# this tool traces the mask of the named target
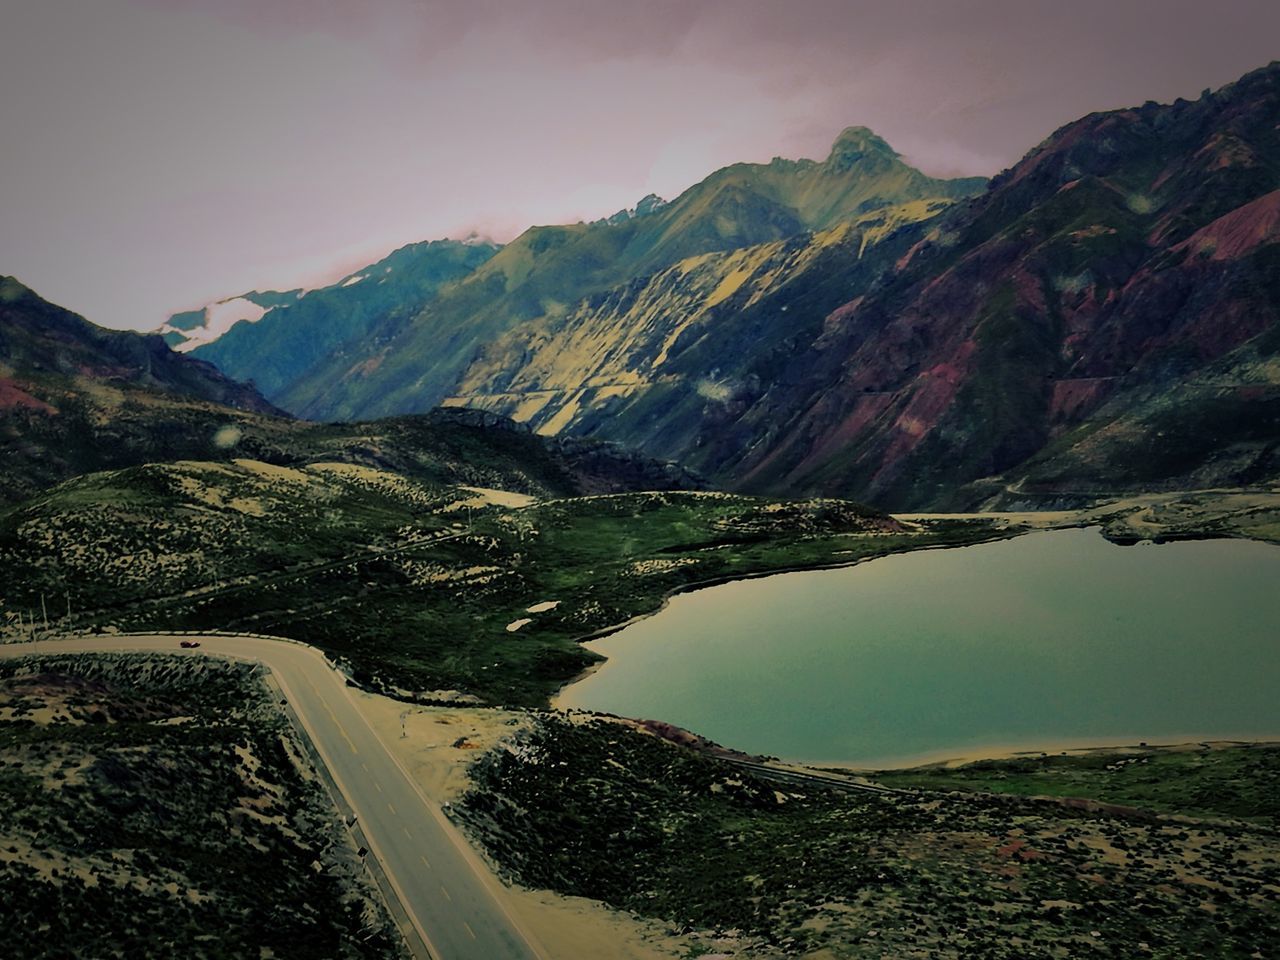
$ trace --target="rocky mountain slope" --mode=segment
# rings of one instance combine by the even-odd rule
[[[41,395],[56,379],[169,391],[190,399],[207,401],[246,411],[283,415],[251,387],[228,378],[214,365],[173,352],[160,336],[102,329],[74,313],[50,303],[12,277],[0,277],[0,411],[21,408],[38,410],[47,405]]]
[[[905,225],[934,217],[951,202],[934,198],[878,209],[824,230],[743,248],[686,258],[663,270],[584,301],[564,316],[527,322],[482,348],[445,404],[483,408],[508,415],[549,435],[615,431],[630,442],[659,446],[681,442],[676,436],[697,424],[708,405],[733,403],[745,388],[740,376],[744,365],[773,348],[793,350],[821,332],[811,321],[864,289],[906,249],[901,243],[880,244]]]
[[[1048,493],[1086,483],[1092,489],[1255,481],[1280,474],[1276,453],[1278,384],[1273,375],[1280,310],[1280,63],[1200,99],[1090,115],[1059,130],[1011,170],[996,178],[986,196],[944,215],[933,238],[924,237],[880,288],[828,315],[826,333],[792,362],[806,373],[798,390],[785,379],[768,383],[732,426],[776,441],[755,446],[724,442],[721,428],[695,461],[748,487],[855,491],[885,505],[941,503],[962,484],[997,474],[1017,482],[1023,462],[1043,455],[1037,474]],[[1113,449],[1090,475],[1066,468],[1068,454],[1109,431]],[[1183,430],[1163,434],[1159,421],[1184,424]]]
[[[454,400],[507,411],[551,433],[561,428],[618,439],[684,462],[739,490],[842,494],[889,506],[970,505],[995,496],[1005,503],[1049,502],[1074,493],[1263,482],[1280,476],[1280,127],[1280,64],[1196,100],[1095,114],[1065,126],[992,182],[990,192],[925,222],[909,223],[872,248],[819,234],[803,243],[824,246],[820,256],[764,248],[697,264],[685,289],[668,274],[580,309],[562,321],[521,328],[484,351]],[[750,276],[758,255],[781,271],[765,285],[742,278],[739,297],[720,304],[706,292],[716,278]]]
[[[645,489],[696,489],[702,482],[681,468],[598,441],[536,437],[526,427],[482,411],[441,411],[374,422],[327,425],[293,420],[274,408],[249,387],[229,380],[208,363],[172,352],[159,336],[104,330],[44,300],[12,278],[0,279],[0,506],[17,503],[63,480],[86,473],[158,462],[255,460],[285,466],[331,461],[373,467],[425,482],[493,487],[542,495],[569,495]]]
[[[739,164],[720,170],[667,204],[642,203],[631,216],[592,223],[531,228],[464,279],[441,289],[412,319],[383,323],[364,340],[336,353],[330,363],[272,399],[299,415],[320,418],[350,418],[428,409],[456,392],[455,385],[479,348],[528,321],[554,322],[570,314],[585,300],[659,272],[687,258],[783,240],[808,231],[824,229],[879,208],[923,200],[944,200],[981,190],[982,180],[936,181],[907,166],[884,141],[861,127],[844,131],[825,161],[777,159],[768,164]]]
[[[408,321],[441,288],[467,276],[501,249],[491,243],[444,240],[411,244],[327,287],[285,295],[253,320],[235,323],[221,335],[194,346],[191,354],[215,364],[230,376],[252,382],[266,395],[279,401],[336,356],[358,355],[374,346],[381,328]],[[270,302],[270,295],[245,294],[240,303]]]

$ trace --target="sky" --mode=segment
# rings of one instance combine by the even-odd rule
[[[105,326],[150,330],[172,313],[252,290],[328,283],[408,242],[477,233],[505,242],[530,225],[604,217],[651,192],[671,198],[722,165],[777,156],[821,158],[844,126],[868,125],[923,171],[937,176],[996,174],[1061,125],[1088,112],[1200,95],[1280,56],[1280,4],[1272,0],[1075,0],[1065,3],[1029,0],[397,0],[3,0],[4,45],[0,63],[0,274],[12,274],[45,296]]]

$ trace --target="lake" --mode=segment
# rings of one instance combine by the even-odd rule
[[[555,704],[672,722],[730,747],[794,760],[872,766],[1031,747],[1280,736],[1280,546],[1227,539],[1116,547],[1094,530],[1063,530],[968,547],[894,555],[843,569],[782,574],[677,595],[661,613],[587,645],[610,658],[599,670],[563,691]]]

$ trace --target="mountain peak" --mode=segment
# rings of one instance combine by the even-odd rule
[[[12,302],[35,294],[31,289],[12,276],[0,275],[0,302]]]
[[[843,130],[835,140],[826,162],[831,166],[847,169],[854,163],[868,157],[877,157],[896,160],[898,154],[884,139],[865,126],[851,126]]]

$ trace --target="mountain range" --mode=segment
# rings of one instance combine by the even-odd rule
[[[251,460],[284,466],[343,463],[385,471],[420,482],[500,488],[550,497],[638,490],[700,488],[702,481],[681,468],[592,439],[536,437],[527,427],[479,410],[435,410],[423,415],[329,425],[296,420],[276,408],[250,386],[233,381],[208,362],[173,351],[160,336],[104,329],[47,301],[12,277],[0,277],[0,508],[23,501],[73,476],[152,463]]]
[[[1198,98],[1092,114],[1065,125],[992,181],[931,179],[906,164],[886,142],[864,127],[844,131],[824,161],[782,161],[724,167],[667,204],[648,197],[635,210],[594,223],[532,228],[507,246],[479,248],[404,297],[364,280],[305,295],[190,351],[260,385],[270,401],[302,417],[344,419],[426,410],[438,405],[477,407],[528,423],[542,433],[609,439],[691,466],[726,487],[755,493],[844,495],[894,507],[1056,502],[1122,490],[1260,483],[1280,477],[1280,246],[1280,63]],[[346,305],[308,312],[299,308],[322,294]],[[285,345],[305,341],[313,328],[323,347],[309,354]]]
[[[225,365],[227,349],[215,343],[192,350],[193,355],[218,362],[233,375],[255,380],[275,402],[301,416],[323,419],[364,417],[427,410],[449,397],[478,348],[521,324],[562,318],[585,300],[652,274],[688,258],[786,239],[808,230],[828,228],[875,209],[916,200],[941,200],[974,193],[982,188],[983,180],[939,181],[904,164],[883,140],[864,128],[852,128],[841,133],[825,162],[776,159],[768,164],[737,164],[717,171],[667,204],[647,197],[633,211],[591,223],[532,227],[456,282],[442,284],[432,297],[380,302],[376,321],[351,327],[352,336],[282,390],[270,386],[268,369],[279,351],[270,349],[262,322],[234,326],[229,334],[260,345],[242,352],[249,366]],[[280,317],[277,327],[294,319],[295,307],[267,315]],[[365,293],[363,283],[349,291],[352,297]],[[359,273],[379,274],[380,264]]]

